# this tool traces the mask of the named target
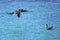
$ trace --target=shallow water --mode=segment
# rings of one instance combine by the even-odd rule
[[[9,3],[0,3],[0,40],[60,40],[60,26],[59,28],[60,24],[60,3],[56,3],[46,2],[13,2]],[[12,15],[6,14],[9,12],[11,12],[20,8],[21,9],[26,9],[30,11],[31,11],[33,12],[29,12],[21,13],[21,17],[19,19],[16,14]],[[45,29],[45,25],[46,23],[50,25],[48,26],[53,26],[53,29],[51,30],[47,30]]]

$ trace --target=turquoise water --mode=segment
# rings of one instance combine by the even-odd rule
[[[0,3],[0,40],[60,40],[60,3],[56,3],[46,2],[12,2],[10,3]],[[15,10],[20,9],[18,8],[22,9],[26,9],[30,11],[31,11],[33,12],[29,12],[21,13],[21,17],[19,19],[16,14],[13,15],[9,15],[6,13],[11,12]],[[47,30],[45,29],[45,25],[46,23],[50,25],[48,26],[53,26],[53,29],[51,30]]]

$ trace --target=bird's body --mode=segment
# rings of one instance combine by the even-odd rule
[[[20,10],[16,10],[15,13],[16,11],[17,17],[20,17]]]

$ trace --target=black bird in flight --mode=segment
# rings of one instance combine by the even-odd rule
[[[21,14],[19,13],[24,12],[33,12],[31,11],[30,11],[22,9],[17,9],[19,10],[15,10],[15,12],[8,13],[8,14],[13,15],[13,14],[17,14],[18,19],[19,18]]]

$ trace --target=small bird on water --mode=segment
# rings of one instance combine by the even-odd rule
[[[51,30],[53,27],[52,26],[50,27],[49,28],[48,24],[46,24],[46,28],[47,30]]]

